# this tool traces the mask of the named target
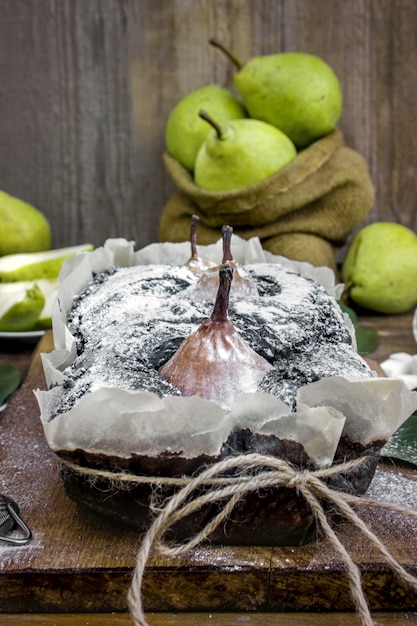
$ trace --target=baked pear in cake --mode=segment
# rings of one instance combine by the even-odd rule
[[[268,371],[272,369],[272,365],[253,350],[231,323],[228,316],[229,297],[234,271],[230,265],[221,265],[219,272],[219,286],[212,314],[190,335],[184,340],[175,354],[159,370],[160,375],[168,382],[178,388],[185,397],[195,395],[216,402],[222,406],[229,407],[237,396],[243,393],[256,391]]]
[[[216,265],[214,262],[201,258],[198,253],[197,246],[197,228],[199,221],[198,215],[192,215],[190,229],[190,235],[191,255],[187,262],[184,265],[192,272],[197,275],[201,274],[210,268]]]
[[[257,288],[251,274],[239,263],[234,260],[231,248],[231,241],[233,232],[233,228],[228,225],[223,225],[222,230],[223,253],[222,264],[210,268],[202,274],[192,291],[193,297],[204,299],[215,299],[219,283],[219,272],[221,265],[227,265],[234,270],[233,275],[232,294],[242,296],[256,297],[258,294]]]

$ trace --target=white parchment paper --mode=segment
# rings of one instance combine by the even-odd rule
[[[331,466],[341,435],[345,434],[363,446],[380,439],[387,440],[417,407],[417,393],[411,391],[399,380],[371,378],[357,380],[340,376],[323,379],[298,390],[297,412],[291,412],[286,404],[271,395],[263,393],[244,394],[236,399],[229,411],[212,402],[196,397],[167,397],[160,399],[153,393],[98,386],[85,396],[70,410],[51,419],[55,405],[62,393],[63,371],[75,358],[75,341],[66,325],[67,314],[71,308],[74,296],[82,291],[95,274],[113,265],[127,266],[157,264],[183,265],[190,256],[189,243],[152,244],[139,251],[134,251],[134,243],[123,239],[110,239],[103,247],[66,261],[60,277],[61,285],[53,314],[53,332],[55,351],[41,355],[48,391],[35,390],[45,434],[50,449],[71,451],[79,448],[89,452],[129,458],[133,455],[156,457],[170,452],[187,458],[218,455],[229,434],[235,429],[248,428],[255,432],[301,443],[317,467]],[[307,263],[291,261],[264,251],[258,239],[243,240],[233,235],[232,246],[234,260],[242,264],[265,263],[279,263],[319,282],[337,299],[344,286],[336,284],[333,272],[328,268],[317,268]],[[219,240],[216,244],[199,247],[200,256],[217,263],[221,262],[223,243]]]

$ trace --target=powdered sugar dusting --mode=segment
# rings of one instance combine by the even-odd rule
[[[417,480],[411,478],[400,471],[395,472],[389,472],[382,469],[377,469],[375,475],[366,495],[370,498],[383,502],[388,502],[392,504],[408,508],[417,511]]]
[[[186,337],[197,330],[200,324],[212,314],[213,298],[201,299],[190,298],[198,278],[185,266],[149,265],[124,268],[113,267],[98,274],[75,300],[66,324],[75,339],[77,355],[72,364],[63,371],[62,393],[53,414],[65,413],[85,394],[103,386],[155,392],[159,397],[180,395],[178,388],[165,381],[157,370],[171,358]],[[259,390],[275,395],[294,409],[295,395],[299,386],[333,374],[353,373],[368,377],[373,376],[365,362],[358,356],[352,344],[352,338],[338,305],[325,289],[312,280],[276,264],[246,265],[246,270],[251,275],[257,291],[255,296],[230,295],[229,318],[242,337],[256,353],[268,361],[272,368],[260,385]]]

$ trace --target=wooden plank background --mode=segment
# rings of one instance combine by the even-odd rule
[[[413,0],[0,0],[0,188],[32,203],[45,213],[53,225],[55,247],[89,241],[98,246],[109,236],[122,236],[136,240],[138,247],[156,240],[159,216],[174,187],[163,167],[164,127],[172,106],[189,91],[212,81],[231,88],[233,69],[221,53],[208,45],[208,38],[215,35],[244,60],[253,55],[293,50],[307,51],[323,57],[333,66],[341,81],[344,94],[344,112],[340,125],[347,143],[367,159],[376,189],[375,206],[367,221],[392,220],[417,229],[416,168],[417,142],[415,115],[417,100],[417,2]]]

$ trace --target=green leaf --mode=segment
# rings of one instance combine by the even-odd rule
[[[417,466],[417,413],[413,413],[404,423],[392,436],[382,449],[380,454],[385,457],[401,460]]]
[[[357,347],[358,353],[362,356],[369,354],[375,350],[379,342],[379,334],[376,328],[362,326],[359,324],[354,325],[357,343]]]
[[[358,354],[359,353],[362,357],[374,351],[379,343],[379,334],[376,328],[359,325],[358,317],[355,311],[339,300],[338,303],[343,312],[348,314],[353,324],[356,337]]]
[[[353,324],[356,325],[358,322],[358,318],[356,312],[351,308],[341,301],[338,301],[338,303],[343,312],[347,313],[349,316]]]
[[[21,375],[19,370],[15,366],[5,363],[0,363],[0,406],[4,403],[11,394],[19,385],[21,381]]]

